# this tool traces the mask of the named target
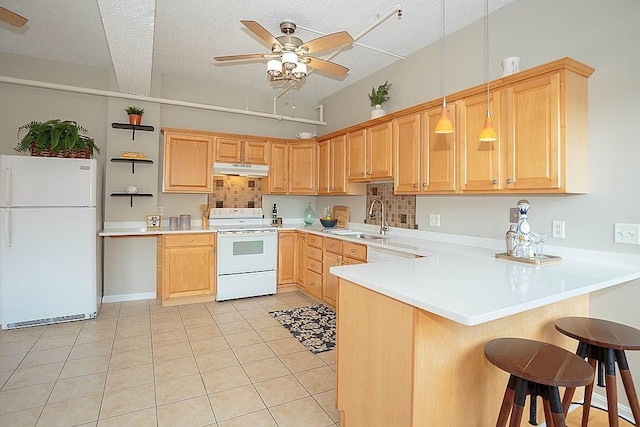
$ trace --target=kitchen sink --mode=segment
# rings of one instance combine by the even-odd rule
[[[384,241],[388,240],[388,238],[383,236],[369,235],[361,233],[351,235],[347,237],[351,237],[359,239],[375,241]]]

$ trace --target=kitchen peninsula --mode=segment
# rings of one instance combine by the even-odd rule
[[[435,256],[380,264],[333,267],[331,273],[340,277],[338,295],[338,357],[337,406],[341,410],[343,426],[485,426],[494,424],[507,380],[507,374],[495,368],[483,356],[484,343],[495,337],[514,336],[547,341],[574,351],[576,344],[554,330],[553,320],[568,315],[587,316],[589,311],[589,293],[640,278],[638,267],[596,264],[566,258],[561,265],[536,266],[495,259],[491,250],[432,242]]]

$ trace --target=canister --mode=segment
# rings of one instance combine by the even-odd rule
[[[181,214],[180,217],[180,229],[186,230],[190,229],[191,221],[191,215],[187,214]]]
[[[169,226],[170,230],[174,230],[178,229],[179,224],[179,220],[178,217],[170,217],[169,220]]]

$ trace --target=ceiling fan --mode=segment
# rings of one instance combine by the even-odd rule
[[[21,27],[25,25],[29,20],[5,8],[0,6],[0,21],[3,21],[9,24],[17,27]]]
[[[249,54],[213,57],[217,61],[227,61],[263,58],[268,59],[267,71],[272,81],[285,80],[291,80],[299,82],[307,75],[307,65],[317,69],[342,78],[350,69],[332,62],[308,55],[327,50],[336,49],[348,45],[355,40],[345,31],[338,32],[322,36],[305,43],[299,38],[293,35],[296,29],[296,24],[291,21],[280,22],[280,30],[284,35],[276,37],[255,21],[241,20],[243,25],[267,44],[271,49],[271,53],[259,54]]]

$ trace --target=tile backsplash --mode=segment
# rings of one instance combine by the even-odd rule
[[[219,208],[244,208],[248,207],[253,208],[260,208],[262,195],[261,190],[262,184],[260,179],[244,177],[228,176],[215,176],[213,190],[211,198],[211,206]]]
[[[393,183],[372,183],[367,185],[366,215],[368,224],[380,224],[381,212],[379,203],[374,207],[375,218],[368,217],[369,208],[373,200],[379,198],[384,202],[386,210],[386,218],[390,227],[394,227],[412,229],[417,229],[416,218],[416,195],[394,195],[393,190]]]

